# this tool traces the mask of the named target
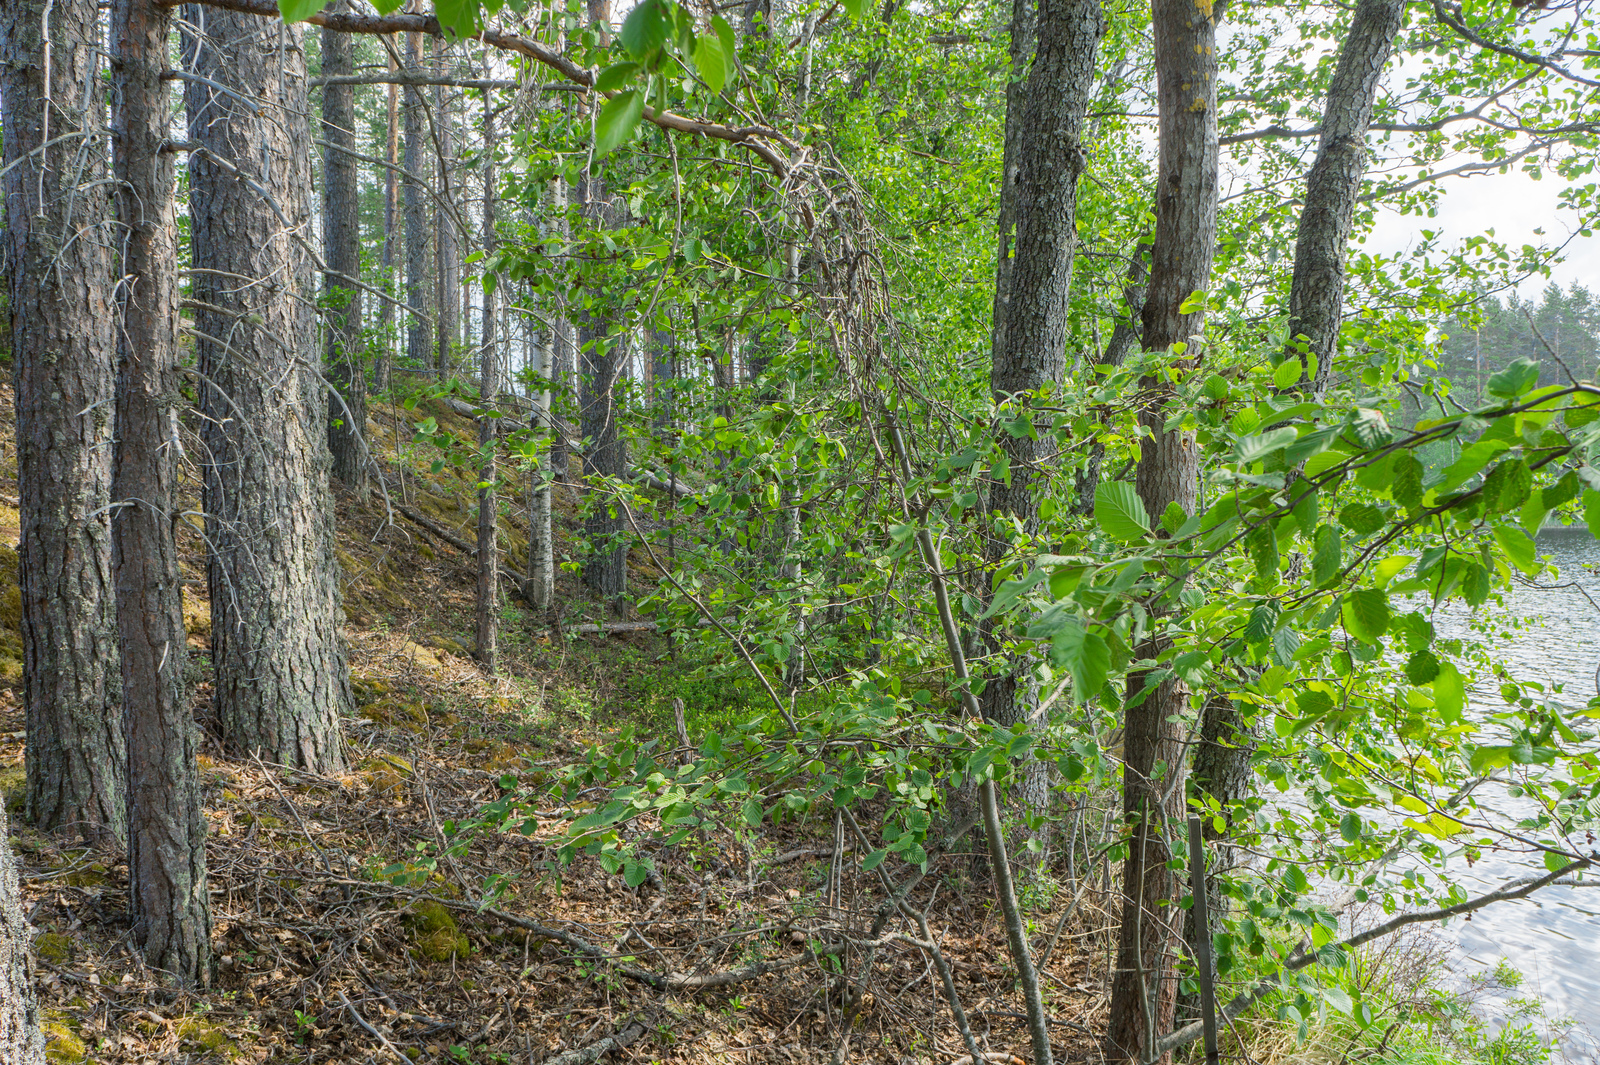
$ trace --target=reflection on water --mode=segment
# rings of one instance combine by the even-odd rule
[[[1454,944],[1449,965],[1463,977],[1494,967],[1503,957],[1526,975],[1520,994],[1541,997],[1551,1016],[1569,1016],[1579,1023],[1566,1054],[1569,1061],[1600,1062],[1600,914],[1600,888],[1549,887],[1525,899],[1494,904],[1474,914],[1470,922],[1453,922],[1438,933]],[[1582,592],[1600,602],[1600,545],[1585,529],[1548,529],[1539,536],[1539,550],[1560,566],[1561,579],[1543,581],[1545,585],[1574,582],[1583,587],[1553,589],[1518,586],[1506,594],[1505,615],[1525,624],[1494,641],[1490,651],[1520,680],[1565,685],[1559,701],[1570,706],[1584,705],[1596,692],[1596,671],[1600,664],[1600,612]],[[1470,870],[1458,859],[1450,870],[1470,895],[1481,894],[1512,878],[1546,871],[1539,858],[1487,854]],[[1458,605],[1438,611],[1434,622],[1441,637],[1471,637],[1468,613]],[[1518,801],[1501,792],[1479,794],[1480,805],[1510,820],[1527,813]],[[1480,683],[1471,696],[1485,710],[1504,709],[1495,683]]]

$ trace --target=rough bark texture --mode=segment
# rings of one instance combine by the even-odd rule
[[[1027,98],[1027,79],[1036,44],[1036,0],[1014,0],[1009,28],[1009,74],[1006,93],[1006,118],[1004,126],[1003,161],[997,231],[996,283],[992,319],[992,352],[1004,348],[1010,298],[1016,224],[1016,188],[1021,157],[1018,141],[1022,128]]]
[[[385,161],[390,165],[384,169],[384,225],[380,267],[381,272],[380,283],[384,291],[392,297],[398,297],[397,271],[399,232],[399,187],[397,174],[399,133],[399,86],[392,84],[387,87],[387,113]],[[388,391],[393,364],[395,304],[388,300],[380,301],[378,330],[381,340],[377,349],[373,378],[373,390],[378,394]],[[392,56],[389,60],[391,72],[395,69]]]
[[[70,831],[93,843],[117,841],[125,836],[122,780],[126,766],[118,711],[115,616],[109,521],[114,339],[109,308],[111,278],[98,14],[95,0],[20,0],[0,23],[0,96],[4,97],[5,245],[14,372],[20,535],[18,551],[26,741],[26,803],[29,819],[43,829]],[[76,133],[84,136],[43,148],[45,141]]]
[[[627,473],[627,450],[620,424],[617,385],[627,366],[627,337],[615,329],[611,319],[585,311],[577,322],[578,357],[581,361],[581,426],[584,439],[583,466],[585,477],[624,478]],[[592,494],[585,530],[592,548],[583,565],[583,578],[588,587],[602,598],[613,603],[626,593],[628,545],[622,518],[609,491],[603,489]],[[594,227],[616,227],[620,211],[608,201],[602,181],[587,173],[578,189],[581,208]]]
[[[457,348],[461,341],[461,314],[462,292],[459,241],[452,212],[440,209],[434,212],[437,283],[437,365],[442,377],[455,373]],[[438,194],[444,204],[458,203],[454,182],[455,144],[454,118],[445,87],[435,84],[433,127],[437,150]],[[435,40],[433,44],[435,73],[444,73],[446,54],[445,42]]]
[[[28,952],[31,935],[22,911],[18,874],[9,845],[9,826],[4,808],[0,803],[0,1061],[10,1065],[45,1065],[44,1043],[38,1006],[30,978]]]
[[[1145,692],[1143,676],[1130,677],[1130,695],[1145,697],[1125,712],[1123,804],[1132,837],[1123,872],[1123,908],[1108,1034],[1112,1045],[1128,1057],[1142,1059],[1155,1038],[1172,1028],[1177,990],[1175,963],[1181,955],[1181,874],[1167,867],[1174,835],[1183,831],[1185,802],[1183,779],[1185,754],[1178,719],[1187,710],[1188,690],[1174,677]],[[1215,27],[1210,0],[1152,0],[1160,127],[1156,225],[1141,325],[1144,349],[1161,352],[1182,341],[1191,352],[1204,326],[1204,306],[1184,312],[1183,303],[1209,283],[1215,247],[1218,176]],[[1173,502],[1192,515],[1198,496],[1197,452],[1192,432],[1165,429],[1165,422],[1176,410],[1174,393],[1153,377],[1141,382],[1141,422],[1147,431],[1137,471],[1137,492],[1155,522]],[[1140,646],[1139,657],[1154,657],[1164,646],[1158,637]]]
[[[1307,178],[1306,200],[1299,219],[1290,300],[1287,357],[1316,360],[1312,387],[1319,397],[1327,388],[1337,347],[1348,246],[1354,210],[1368,163],[1366,133],[1371,121],[1377,87],[1403,20],[1404,0],[1360,0],[1328,91],[1319,134],[1318,152]]]
[[[1026,87],[1025,106],[1010,148],[1015,152],[1015,254],[1009,266],[1009,302],[1003,309],[998,305],[990,385],[1003,422],[1030,415],[1034,394],[1056,388],[1064,373],[1069,290],[1075,249],[1078,180],[1086,165],[1082,133],[1098,47],[1105,25],[1098,0],[1043,0],[1038,13],[1038,49]],[[1048,445],[1029,434],[1014,435],[1003,427],[998,436],[1009,463],[1009,480],[993,480],[985,487],[990,515],[1014,518],[1030,533],[1038,521],[1037,487],[1046,480],[1039,465]],[[1026,664],[1008,659],[1001,672],[988,678],[981,704],[987,718],[1009,724],[1031,720],[1037,693],[1024,692]],[[1042,813],[1048,806],[1048,766],[1036,761],[1025,775],[1020,799],[1028,810]],[[989,563],[998,564],[1012,549],[1008,540],[992,536],[985,545]],[[1003,635],[986,621],[982,631],[991,654],[1000,654]],[[997,272],[1003,277],[1007,268],[1003,257]]]
[[[326,366],[339,398],[329,402],[328,434],[333,474],[360,498],[366,498],[368,464],[363,436],[366,417],[362,291],[345,279],[361,277],[361,242],[356,141],[355,89],[348,85],[329,85],[323,88],[322,135],[331,146],[324,151],[322,193],[325,273],[322,296],[327,315]],[[349,34],[323,29],[321,39],[324,75],[336,76],[354,74],[354,40]],[[331,11],[348,10],[347,0],[337,0]]]
[[[111,15],[114,160],[119,216],[126,227],[120,268],[113,498],[120,503],[112,521],[123,700],[123,724],[129,758],[127,784],[129,902],[133,940],[148,964],[191,986],[209,983],[211,917],[206,884],[205,827],[198,788],[197,735],[183,675],[187,657],[181,598],[181,576],[171,517],[175,497],[179,392],[172,155],[161,151],[170,131],[168,88],[160,78],[166,66],[170,16],[147,0],[116,0]]]
[[[562,313],[558,313],[552,320],[549,338],[547,372],[552,387],[545,410],[563,416],[569,413],[577,362],[576,354],[577,346],[576,330],[571,320]],[[568,213],[572,191],[563,176],[551,181],[551,203],[552,227],[564,254],[569,247],[571,223]],[[555,482],[570,482],[570,452],[565,439],[552,425],[549,453],[550,477]],[[558,312],[564,312],[565,308],[563,300],[558,306]]]
[[[290,230],[309,232],[306,195],[311,188],[302,30],[252,16],[190,4],[188,18],[202,38],[185,33],[184,55],[195,71],[260,105],[244,107],[237,96],[192,81],[185,86],[190,140],[200,146],[190,165],[190,209],[196,300],[216,310],[197,310],[203,485],[215,679],[213,705],[226,746],[290,766],[329,774],[345,764],[338,719],[350,702],[334,546],[334,517],[328,484],[327,401],[317,375],[310,258]],[[245,286],[237,278],[261,279]]]
[[[498,571],[499,562],[496,478],[497,418],[485,416],[479,421],[479,443],[484,457],[480,475],[477,536],[478,559],[475,655],[486,672],[493,675],[496,665],[500,593]],[[480,395],[483,406],[492,408],[500,391],[499,347],[496,341],[496,305],[494,285],[486,283],[483,290]],[[487,257],[496,250],[495,214],[494,115],[487,91],[484,100],[483,211],[483,250]]]
[[[424,94],[416,84],[404,87],[403,125],[404,129],[403,167],[403,190],[405,235],[406,301],[410,309],[407,322],[406,356],[414,369],[424,369],[434,366],[431,356],[435,325],[430,316],[433,292],[431,280],[432,247],[427,195],[421,183],[426,179],[429,157]],[[404,54],[408,71],[421,71],[421,34],[407,33]]]

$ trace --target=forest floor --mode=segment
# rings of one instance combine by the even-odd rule
[[[440,857],[446,831],[501,796],[506,773],[537,784],[627,725],[674,736],[671,700],[689,684],[655,633],[563,636],[559,621],[593,609],[570,574],[560,576],[561,609],[540,618],[512,594],[504,613],[500,677],[486,677],[469,658],[475,561],[438,532],[473,538],[473,482],[411,446],[413,423],[427,414],[468,443],[472,424],[435,399],[414,412],[383,405],[368,423],[393,499],[421,516],[421,523],[390,510],[381,493],[337,502],[355,716],[345,721],[349,769],[329,778],[226,755],[208,730],[200,754],[218,971],[211,990],[177,994],[161,987],[130,949],[122,858],[34,832],[19,818],[24,734],[20,706],[14,445],[5,426],[0,480],[0,618],[0,780],[12,817],[52,1063],[453,1061],[467,1063],[627,1061],[948,1063],[967,1056],[926,955],[904,942],[817,958],[806,950],[816,940],[866,939],[882,890],[852,862],[840,862],[832,818],[705,835],[655,857],[659,874],[635,890],[588,858],[562,865],[548,831],[479,835],[456,857]],[[989,1061],[1019,1063],[1029,1044],[999,915],[975,855],[943,856],[911,898],[928,916]],[[1102,1061],[1091,1034],[1103,1029],[1114,926],[1098,884],[1078,893],[1045,875],[1027,893],[1035,937],[1059,936],[1043,973],[1061,1061]],[[185,528],[185,603],[196,719],[207,728],[209,627],[200,536]],[[740,711],[712,682],[692,682],[691,739]],[[503,521],[508,569],[525,570],[520,498]],[[579,530],[574,492],[558,490],[558,562]],[[491,876],[510,880],[492,908],[479,905]],[[633,561],[640,585],[655,581],[646,564]]]

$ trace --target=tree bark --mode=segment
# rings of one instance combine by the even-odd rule
[[[421,89],[413,84],[404,88],[403,124],[404,128],[404,210],[406,277],[406,301],[411,310],[408,315],[406,353],[412,369],[428,369],[435,365],[431,356],[435,324],[429,316],[432,305],[432,227],[429,222],[427,197],[421,182],[426,181],[431,153],[427,151],[426,105]],[[421,70],[421,34],[406,33],[404,54],[408,71]]]
[[[384,233],[381,254],[381,288],[391,296],[397,298],[399,291],[396,274],[399,221],[398,187],[399,85],[389,84],[387,91],[387,115],[385,160],[389,164],[384,173]],[[389,389],[393,361],[395,308],[392,302],[385,300],[379,304],[379,332],[380,338],[374,370],[373,390],[381,395]],[[392,55],[389,60],[390,71],[396,69]]]
[[[1188,689],[1174,677],[1146,690],[1143,674],[1132,677],[1124,734],[1123,804],[1131,845],[1123,870],[1123,908],[1109,1026],[1109,1041],[1125,1055],[1142,1060],[1158,1036],[1172,1028],[1177,993],[1176,962],[1181,955],[1181,874],[1168,868],[1171,836],[1182,830],[1186,798],[1183,786],[1185,755],[1178,719],[1187,712]],[[1170,351],[1180,364],[1186,363],[1204,327],[1204,305],[1184,307],[1191,295],[1208,287],[1214,255],[1218,188],[1215,23],[1210,0],[1153,0],[1152,10],[1158,90],[1159,128],[1156,223],[1142,322],[1142,344],[1146,351]],[[1136,479],[1139,496],[1154,523],[1173,502],[1192,515],[1198,499],[1197,451],[1193,432],[1166,428],[1167,418],[1177,412],[1175,393],[1165,381],[1149,376],[1141,382],[1140,421],[1145,430]],[[1167,645],[1160,635],[1142,642],[1138,657],[1154,657]],[[1153,611],[1152,626],[1160,626],[1159,612]]]
[[[29,927],[22,911],[19,880],[9,845],[9,826],[4,808],[0,803],[0,1060],[11,1065],[45,1065],[44,1042],[39,1011],[29,972]]]
[[[566,313],[564,297],[557,296],[558,307],[552,317],[547,353],[547,374],[551,387],[545,409],[547,416],[555,412],[567,416],[577,362],[576,353],[577,345],[576,330]],[[551,199],[552,225],[564,254],[570,249],[571,220],[568,214],[571,190],[565,178],[559,176],[551,181]],[[550,480],[559,483],[570,483],[570,456],[565,437],[555,429],[552,420],[549,453]]]
[[[327,321],[326,366],[339,398],[329,403],[328,433],[333,474],[364,502],[368,487],[365,441],[366,397],[361,290],[344,279],[361,277],[361,242],[356,151],[354,87],[330,84],[322,90],[323,137],[329,144],[323,159],[323,203],[324,261],[329,271],[324,277],[323,298]],[[324,73],[337,76],[355,72],[352,36],[323,28],[321,38]],[[335,0],[333,11],[348,10],[348,0]]]
[[[226,746],[286,765],[329,774],[345,765],[339,718],[351,705],[339,600],[324,395],[317,375],[310,258],[295,234],[310,231],[306,199],[310,178],[303,31],[254,16],[191,5],[183,52],[201,76],[236,89],[237,96],[194,81],[185,86],[190,141],[200,147],[190,160],[190,206],[196,299],[206,308],[196,312],[204,501],[215,679],[213,704]]]
[[[627,450],[620,424],[617,385],[627,367],[627,339],[607,314],[584,310],[577,320],[577,347],[581,366],[581,429],[584,438],[583,467],[586,478],[624,478],[627,474]],[[583,565],[583,580],[592,591],[614,605],[626,593],[628,545],[623,521],[607,490],[592,491],[585,530],[590,542],[590,552]],[[609,202],[602,180],[585,172],[578,189],[581,211],[595,230],[617,227],[620,210]]]
[[[1007,130],[1015,167],[1014,191],[1015,253],[1009,265],[1001,255],[996,282],[1010,285],[1004,303],[997,297],[991,387],[1001,422],[1030,417],[1036,399],[1057,387],[1064,373],[1069,291],[1077,241],[1076,214],[1079,177],[1087,166],[1082,134],[1104,20],[1098,0],[1044,0],[1038,12],[1038,44],[1014,137]],[[1007,461],[1007,477],[990,480],[985,489],[991,519],[1014,518],[1028,534],[1037,527],[1038,492],[1048,481],[1040,465],[1048,446],[1032,433],[1014,434],[1001,427],[997,435]],[[1029,690],[1027,661],[1003,652],[1004,635],[990,619],[980,628],[989,652],[1005,663],[983,688],[982,708],[986,718],[1006,724],[1033,723],[1036,695]],[[1048,764],[1035,761],[1026,768],[1017,798],[1028,812],[1045,812],[1049,802]],[[984,545],[990,566],[1001,565],[1014,547],[1008,539],[990,534]],[[1027,0],[1019,0],[1017,21]],[[1002,253],[1005,242],[1002,204]]]
[[[552,606],[554,593],[554,552],[552,490],[553,469],[545,469],[535,460],[530,476],[529,497],[529,528],[527,597],[537,610],[546,611]],[[554,442],[560,435],[550,417],[552,396],[549,385],[535,385],[529,428],[535,433],[548,432],[550,440],[545,453],[548,457],[554,453]],[[555,332],[563,324],[556,321],[544,344],[536,347],[535,375],[547,382],[550,378]]]
[[[100,53],[100,26],[95,0],[21,0],[0,26],[0,94],[4,100],[4,194],[20,512],[19,577],[26,739],[26,805],[28,817],[42,829],[72,831],[95,845],[125,838],[123,782],[126,764],[118,708],[115,608],[109,518],[115,341],[110,313],[111,269]],[[76,133],[82,137],[44,148],[46,141]]]
[[[1027,97],[1027,78],[1036,47],[1037,0],[1013,0],[1009,32],[1009,73],[1006,91],[1006,114],[1003,137],[1003,162],[997,232],[996,282],[993,306],[991,351],[999,351],[1004,348],[1010,298],[1016,222],[1016,188],[1021,160],[1019,143]]]
[[[461,256],[453,211],[439,210],[434,214],[437,279],[438,336],[437,365],[442,379],[455,374],[457,349],[461,341]],[[433,92],[434,114],[433,126],[437,141],[438,193],[444,204],[457,204],[454,186],[455,143],[453,118],[444,87],[436,85]],[[444,41],[435,40],[433,44],[435,68],[442,71],[447,51]]]
[[[1371,121],[1377,87],[1403,20],[1404,0],[1360,0],[1327,93],[1316,158],[1307,177],[1307,194],[1298,225],[1292,282],[1286,356],[1315,362],[1315,372],[1305,374],[1319,398],[1327,389],[1337,348],[1348,247],[1355,207],[1367,167],[1366,134]]]
[[[496,488],[497,418],[486,415],[479,419],[479,443],[483,458],[480,473],[477,538],[478,559],[476,637],[475,654],[484,671],[493,676],[496,666],[500,592],[499,588],[497,526],[498,502]],[[486,408],[493,408],[500,389],[494,280],[485,269],[482,315],[480,403]],[[483,215],[483,251],[487,259],[496,249],[495,215],[494,114],[489,92],[484,92]]]
[[[113,559],[116,587],[125,741],[129,753],[127,791],[129,905],[134,943],[149,965],[190,986],[209,984],[211,917],[206,883],[205,824],[200,804],[195,727],[183,673],[187,657],[181,598],[182,579],[173,531],[178,447],[177,303],[173,157],[162,150],[170,134],[169,97],[162,75],[167,63],[170,14],[145,0],[116,0],[111,15],[114,174],[119,216],[125,227],[120,268],[113,496]]]

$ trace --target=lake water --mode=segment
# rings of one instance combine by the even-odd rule
[[[1470,922],[1456,921],[1436,932],[1450,944],[1450,969],[1463,981],[1506,960],[1523,972],[1526,982],[1518,994],[1542,999],[1549,1015],[1570,1017],[1579,1025],[1568,1038],[1565,1055],[1569,1062],[1600,1063],[1600,888],[1549,887],[1526,899],[1494,904],[1474,914]],[[1600,612],[1582,592],[1600,602],[1600,545],[1584,528],[1545,530],[1537,540],[1541,552],[1561,567],[1560,579],[1542,581],[1541,589],[1519,585],[1507,594],[1503,617],[1523,621],[1488,645],[1518,680],[1565,684],[1559,701],[1569,706],[1583,706],[1596,692],[1596,673],[1600,663]],[[1470,896],[1484,893],[1515,877],[1546,873],[1539,857],[1485,855],[1471,870],[1459,859],[1450,868]],[[1457,606],[1440,610],[1434,620],[1439,636],[1485,639],[1484,633],[1470,631],[1468,612]],[[1478,793],[1480,805],[1512,819],[1525,813],[1503,789]],[[1504,709],[1497,682],[1490,679],[1477,685],[1469,698],[1483,710]],[[1582,587],[1551,588],[1571,581]],[[1498,611],[1477,620],[1503,616]]]

